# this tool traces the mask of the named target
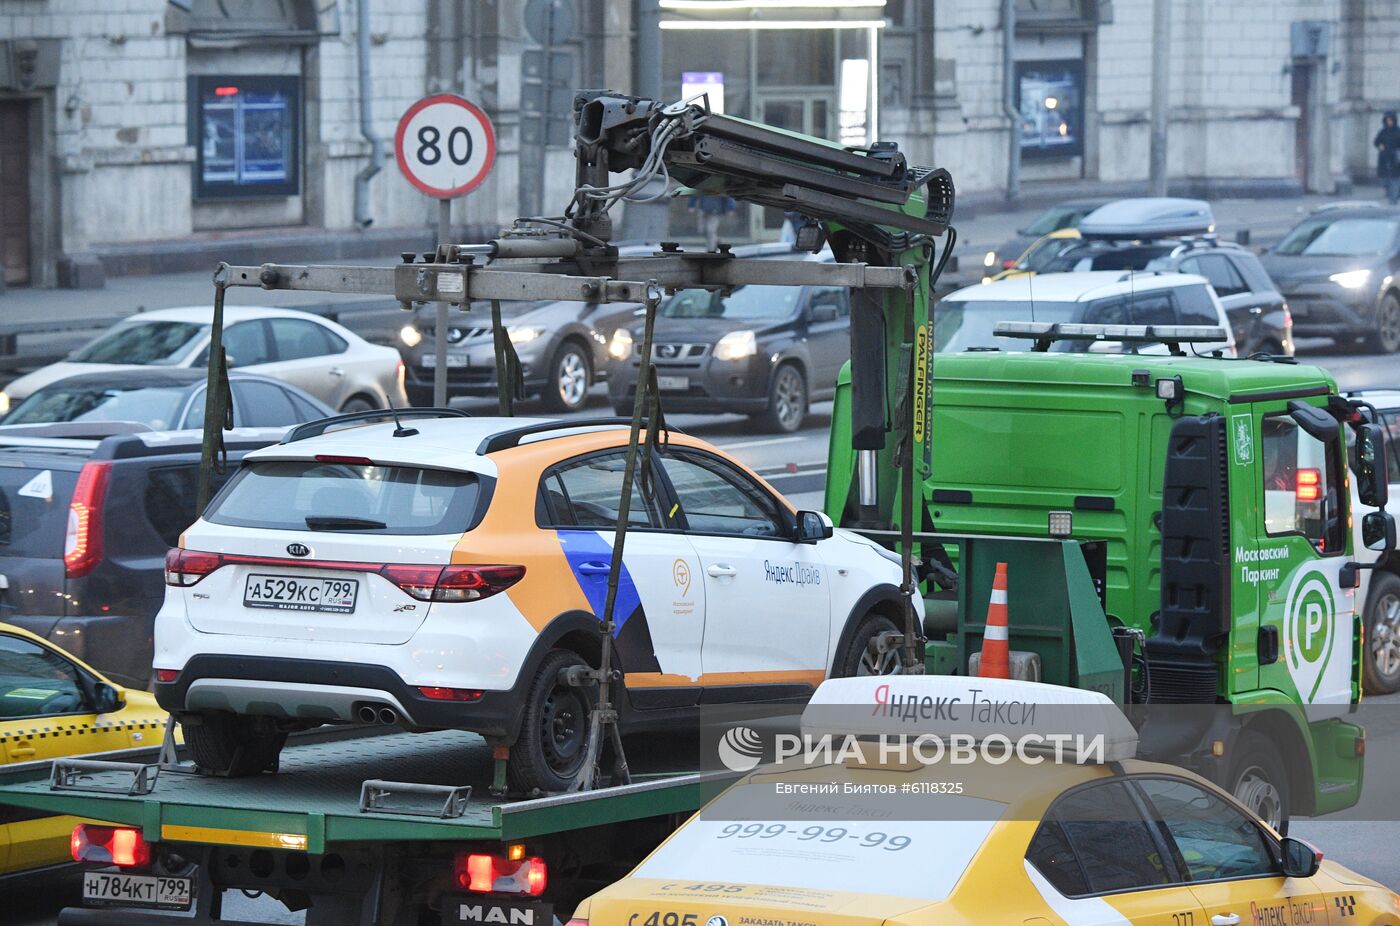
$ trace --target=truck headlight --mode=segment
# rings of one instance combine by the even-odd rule
[[[512,343],[516,345],[520,345],[531,342],[541,336],[544,332],[545,328],[541,326],[513,326],[507,329],[508,335]]]
[[[745,330],[731,332],[723,336],[716,344],[714,351],[714,357],[721,361],[733,361],[742,359],[755,355],[757,351],[756,338],[752,330]]]
[[[1329,276],[1329,280],[1346,289],[1358,289],[1366,285],[1370,276],[1370,271],[1366,269],[1356,270],[1336,273]]]
[[[421,343],[422,339],[422,334],[414,325],[409,324],[402,327],[399,333],[400,339],[407,347],[412,348]]]
[[[608,348],[610,356],[614,359],[619,361],[627,359],[632,354],[633,346],[633,338],[629,331],[619,327],[614,332]]]

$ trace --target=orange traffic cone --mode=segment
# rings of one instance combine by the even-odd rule
[[[1010,679],[1007,595],[1007,563],[998,562],[991,592],[978,674],[982,677]]]

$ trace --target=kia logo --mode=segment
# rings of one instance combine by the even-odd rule
[[[295,542],[287,545],[286,549],[289,554],[296,557],[304,557],[309,555],[311,551],[305,544]]]

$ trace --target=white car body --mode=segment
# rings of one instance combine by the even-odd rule
[[[1400,390],[1366,390],[1348,393],[1349,397],[1363,400],[1371,404],[1381,417],[1380,423],[1388,432],[1389,473],[1387,510],[1400,522],[1400,464],[1396,458],[1400,453]],[[1374,658],[1377,647],[1387,648],[1390,660],[1400,660],[1400,614],[1393,610],[1388,614],[1390,626],[1377,634],[1374,623],[1377,617],[1373,612],[1380,604],[1371,597],[1377,569],[1363,569],[1359,571],[1359,584],[1356,590],[1356,600],[1361,608],[1365,625],[1365,644],[1372,652],[1365,655],[1367,660]],[[1352,494],[1354,560],[1363,564],[1375,564],[1381,555],[1363,546],[1361,533],[1362,515],[1369,510],[1358,498],[1354,477],[1351,481]],[[1400,553],[1392,552],[1381,570],[1400,577]]]
[[[1028,275],[968,286],[942,297],[938,308],[944,311],[966,305],[968,311],[1007,304],[1007,311],[990,322],[1067,322],[1091,324],[1138,325],[1142,324],[1195,325],[1195,321],[1163,320],[1144,321],[1132,316],[1107,318],[1084,317],[1091,303],[1105,304],[1106,300],[1129,308],[1181,287],[1204,287],[1212,305],[1216,325],[1224,330],[1224,340],[1188,345],[1196,353],[1205,354],[1218,349],[1226,356],[1237,356],[1233,328],[1217,295],[1206,279],[1192,274],[1113,270]],[[1004,350],[1029,350],[1030,341],[978,335],[969,343],[951,349],[994,347]],[[1087,349],[1094,352],[1122,352],[1125,348],[1121,342],[1092,342]],[[1167,353],[1165,345],[1142,345],[1140,353]],[[986,335],[990,335],[991,324],[986,325]]]
[[[379,407],[408,405],[403,386],[403,370],[397,349],[372,344],[335,322],[293,309],[226,306],[224,319],[226,350],[232,366],[294,384],[337,410],[353,403]],[[236,327],[285,318],[301,323],[311,323],[345,342],[345,350],[331,353],[332,340],[322,352],[285,360],[274,358],[270,362],[241,363],[227,345],[239,337]],[[205,305],[140,312],[124,319],[93,342],[123,329],[160,322],[181,322],[205,327],[157,365],[175,367],[204,366],[213,308]],[[75,362],[67,359],[44,367],[8,383],[0,400],[0,414],[41,387],[70,376],[112,370],[144,368],[139,364]],[[271,343],[281,350],[284,341],[274,332]]]
[[[381,468],[398,465],[474,475],[491,493],[469,530],[412,535],[244,526],[227,523],[217,501],[181,538],[185,551],[272,558],[254,565],[223,564],[189,587],[170,585],[155,624],[155,665],[162,704],[176,711],[230,710],[236,713],[345,722],[359,719],[362,706],[387,707],[410,725],[456,727],[508,738],[542,653],[595,632],[606,588],[613,530],[546,520],[573,472],[599,479],[626,446],[626,428],[567,422],[513,445],[480,452],[492,436],[548,422],[528,419],[413,418],[403,422],[420,433],[395,439],[393,423],[347,428],[274,446],[249,454],[243,470],[273,461],[368,458]],[[791,535],[703,532],[693,529],[702,515],[684,500],[721,496],[673,490],[670,475],[660,490],[677,527],[629,530],[617,608],[618,642],[629,722],[643,725],[701,702],[702,691],[739,700],[791,700],[809,695],[849,648],[849,637],[874,607],[898,617],[900,561],[871,541],[845,530],[805,543]],[[525,566],[524,575],[503,591],[469,602],[418,601],[380,573],[304,567],[318,561],[382,564],[496,564]],[[255,585],[249,575],[270,574],[360,581],[353,613],[279,610],[243,606]],[[759,479],[703,443],[676,433],[661,460],[669,473],[723,464],[793,518],[791,506]],[[479,702],[446,706],[417,695],[425,687],[480,692]],[[235,499],[238,478],[265,478],[240,473],[221,497]],[[323,489],[293,487],[292,498],[312,497]],[[587,505],[576,488],[571,505]],[[288,557],[294,547],[309,559]]]

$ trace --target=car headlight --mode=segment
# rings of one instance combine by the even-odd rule
[[[0,391],[0,416],[8,414],[11,407],[11,398],[6,391]]]
[[[412,348],[421,343],[422,339],[422,334],[414,325],[410,324],[402,327],[399,333],[400,339],[407,347]]]
[[[1356,270],[1336,273],[1329,276],[1329,280],[1346,289],[1358,289],[1366,285],[1370,276],[1370,271],[1366,269]]]
[[[996,260],[996,253],[994,250],[990,250],[985,254],[983,263],[984,267],[989,268],[994,267]]]
[[[734,361],[755,355],[757,351],[756,338],[753,331],[749,330],[731,332],[723,336],[716,344],[714,351],[714,357],[721,361]]]
[[[616,360],[624,360],[631,356],[634,342],[631,334],[627,329],[617,328],[614,332],[608,348],[610,356]]]
[[[542,326],[512,326],[507,329],[508,336],[514,345],[521,345],[535,340],[543,334],[546,329]]]

